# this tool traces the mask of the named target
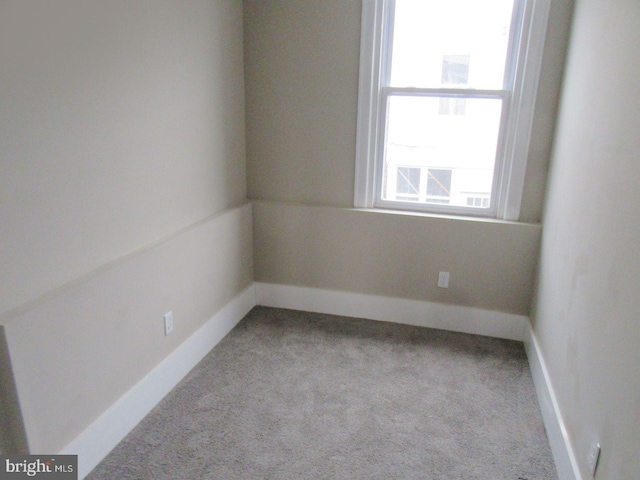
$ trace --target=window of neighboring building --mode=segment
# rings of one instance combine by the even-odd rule
[[[489,194],[484,194],[478,197],[478,194],[474,194],[467,196],[467,206],[476,207],[488,208],[489,204]]]
[[[444,169],[427,169],[426,201],[427,203],[450,204],[451,188],[452,170]]]
[[[399,166],[389,169],[385,184],[385,197],[396,201],[410,202],[447,204],[450,203],[452,171],[448,169],[440,169]]]
[[[421,168],[404,167],[398,167],[396,174],[395,199],[403,201],[419,201],[420,193],[420,184]]]
[[[468,85],[470,55],[443,55],[442,66],[441,85],[454,86]],[[458,97],[445,97],[440,97],[439,104],[439,115],[464,115],[466,111],[466,99]]]
[[[360,95],[359,103],[355,206],[405,209],[460,214],[482,215],[518,220],[533,109],[549,0],[363,0]],[[474,197],[464,192],[482,192]]]
[[[469,81],[469,71],[470,55],[444,55],[442,59],[442,64],[441,85],[468,85]]]

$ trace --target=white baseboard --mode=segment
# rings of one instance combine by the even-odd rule
[[[64,449],[59,453],[78,455],[78,479],[84,478],[175,386],[255,305],[294,309],[399,323],[521,341],[525,342],[544,417],[561,480],[582,480],[579,475],[569,476],[566,472],[573,472],[576,463],[560,418],[557,414],[557,406],[542,359],[539,355],[535,338],[529,328],[528,318],[524,316],[453,305],[311,288],[259,283],[255,283],[231,301],[128,392],[124,395]]]
[[[355,317],[413,325],[466,333],[523,341],[528,318],[523,316],[468,307],[413,300],[301,287],[261,283],[256,283],[256,304],[259,305]]]
[[[212,348],[230,332],[233,328],[255,305],[255,287],[251,285],[225,306],[163,361],[106,411],[60,453],[78,455],[78,478],[82,479],[139,423]]]
[[[559,480],[583,480],[571,441],[565,426],[543,356],[542,356],[537,339],[532,327],[528,324],[524,343],[544,423],[556,466]]]

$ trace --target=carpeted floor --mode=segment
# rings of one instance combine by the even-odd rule
[[[87,478],[91,480],[308,479],[427,479],[536,480],[557,478],[522,343],[388,323],[271,308],[257,307],[139,424]]]

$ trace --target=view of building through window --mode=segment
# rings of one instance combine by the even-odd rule
[[[386,122],[381,189],[382,200],[483,208],[489,208],[494,179],[504,100],[504,76],[513,4],[513,0],[496,0],[481,2],[474,0],[427,1],[422,0],[396,0],[390,63],[390,80],[386,105]]]
[[[444,55],[442,63],[442,77],[441,81],[442,85],[453,86],[467,86],[468,84],[470,55]],[[466,111],[466,99],[457,97],[441,97],[439,107],[439,115],[465,115]]]

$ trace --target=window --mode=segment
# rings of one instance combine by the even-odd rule
[[[468,85],[468,79],[470,55],[443,55],[441,82],[442,85]],[[439,115],[464,115],[466,111],[466,99],[457,97],[440,97]]]
[[[441,85],[468,85],[470,55],[443,55],[442,66]]]
[[[482,196],[477,196],[478,194],[471,195],[467,196],[467,205],[474,207],[480,207],[487,208],[489,205],[489,193],[480,195]]]
[[[398,201],[427,203],[447,204],[450,203],[452,170],[446,169],[439,169],[399,166],[389,168],[389,173],[386,177],[384,197]]]
[[[436,169],[427,169],[427,183],[426,192],[427,194],[426,201],[430,203],[448,204],[450,202],[451,192],[451,184],[452,170]]]
[[[396,185],[395,190],[396,194],[395,196],[396,200],[413,201],[419,201],[420,187],[420,181],[421,169],[419,168],[405,167],[397,167]]]
[[[550,0],[367,0],[363,0],[362,30],[355,197],[355,207],[404,209],[454,214],[491,216],[511,220],[518,220],[536,89]]]

